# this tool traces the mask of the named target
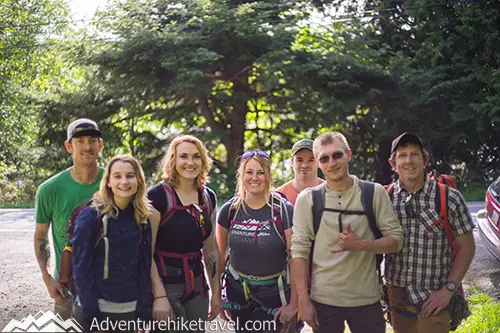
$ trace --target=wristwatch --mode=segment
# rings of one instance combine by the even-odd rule
[[[449,291],[454,293],[458,289],[457,284],[456,282],[452,281],[446,281],[445,284],[446,289]]]

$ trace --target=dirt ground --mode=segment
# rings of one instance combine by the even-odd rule
[[[45,288],[35,259],[33,247],[33,237],[34,225],[33,210],[0,210],[0,331],[13,319],[21,320],[30,314],[34,315],[40,311],[53,310],[53,303]],[[473,262],[464,282],[466,286],[476,285],[489,294],[500,298],[500,263],[486,250],[479,237],[477,230],[474,231],[477,248]]]

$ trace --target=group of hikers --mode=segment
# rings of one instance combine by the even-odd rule
[[[235,195],[217,211],[217,196],[207,185],[212,161],[204,144],[192,135],[180,135],[172,140],[160,165],[161,182],[148,189],[140,163],[130,155],[115,155],[103,169],[96,163],[104,142],[97,123],[83,117],[68,125],[65,148],[73,157],[73,165],[39,185],[36,196],[34,248],[45,285],[55,304],[54,310],[62,319],[75,318],[87,332],[97,330],[90,324],[97,320],[124,321],[137,319],[165,321],[181,318],[191,321],[210,321],[218,317],[239,322],[236,332],[252,331],[246,323],[275,320],[274,332],[298,332],[306,322],[315,333],[342,333],[346,322],[352,333],[385,333],[387,316],[395,333],[431,333],[450,332],[469,313],[461,284],[474,255],[473,221],[463,197],[457,190],[434,181],[424,172],[430,157],[417,134],[406,132],[392,141],[389,163],[399,179],[385,188],[379,184],[361,180],[348,172],[352,151],[345,136],[338,132],[323,133],[313,140],[303,139],[293,144],[291,160],[295,178],[273,190],[270,155],[261,150],[249,150],[240,156]],[[73,280],[70,286],[60,280],[60,256],[70,246]],[[49,271],[50,249],[47,235],[51,225],[56,265],[53,275]],[[83,205],[81,209],[68,233],[68,222],[74,210]],[[318,178],[318,166],[325,178]],[[202,326],[190,331],[202,332]]]

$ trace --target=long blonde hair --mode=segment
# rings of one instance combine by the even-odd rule
[[[191,135],[182,135],[173,139],[169,146],[167,151],[162,160],[160,166],[162,174],[161,178],[171,184],[175,189],[179,184],[178,174],[175,166],[176,160],[176,150],[178,145],[185,142],[191,143],[195,145],[200,154],[202,162],[201,170],[194,182],[197,189],[200,189],[208,183],[209,179],[208,174],[212,166],[213,161],[209,156],[206,148],[199,139]]]
[[[244,180],[245,171],[246,167],[250,160],[256,160],[261,166],[263,168],[266,181],[266,186],[264,192],[265,198],[269,199],[270,194],[272,186],[270,159],[259,155],[255,151],[254,156],[248,158],[242,159],[238,168],[237,173],[237,194],[236,199],[234,203],[234,207],[236,208],[240,207],[243,203],[245,199],[246,195]]]
[[[129,155],[117,155],[110,160],[107,165],[102,179],[100,183],[99,191],[94,194],[92,206],[102,215],[109,215],[114,218],[117,218],[119,210],[114,201],[114,195],[111,188],[108,185],[112,167],[115,163],[120,161],[131,164],[138,182],[137,192],[133,197],[132,202],[134,206],[134,219],[136,224],[138,224],[142,221],[147,219],[150,215],[152,210],[152,206],[147,198],[147,190],[144,173],[138,161],[133,157]]]

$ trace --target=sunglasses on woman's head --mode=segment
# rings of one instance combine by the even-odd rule
[[[264,158],[269,159],[269,155],[266,152],[262,151],[255,151],[251,150],[253,151],[248,151],[243,154],[241,158],[244,159],[250,158],[256,155]]]
[[[338,160],[344,157],[344,152],[342,151],[336,151],[338,152],[334,152],[331,156],[327,155],[325,155],[319,158],[319,162],[322,164],[328,163],[330,161],[330,157],[331,158],[335,160]]]

